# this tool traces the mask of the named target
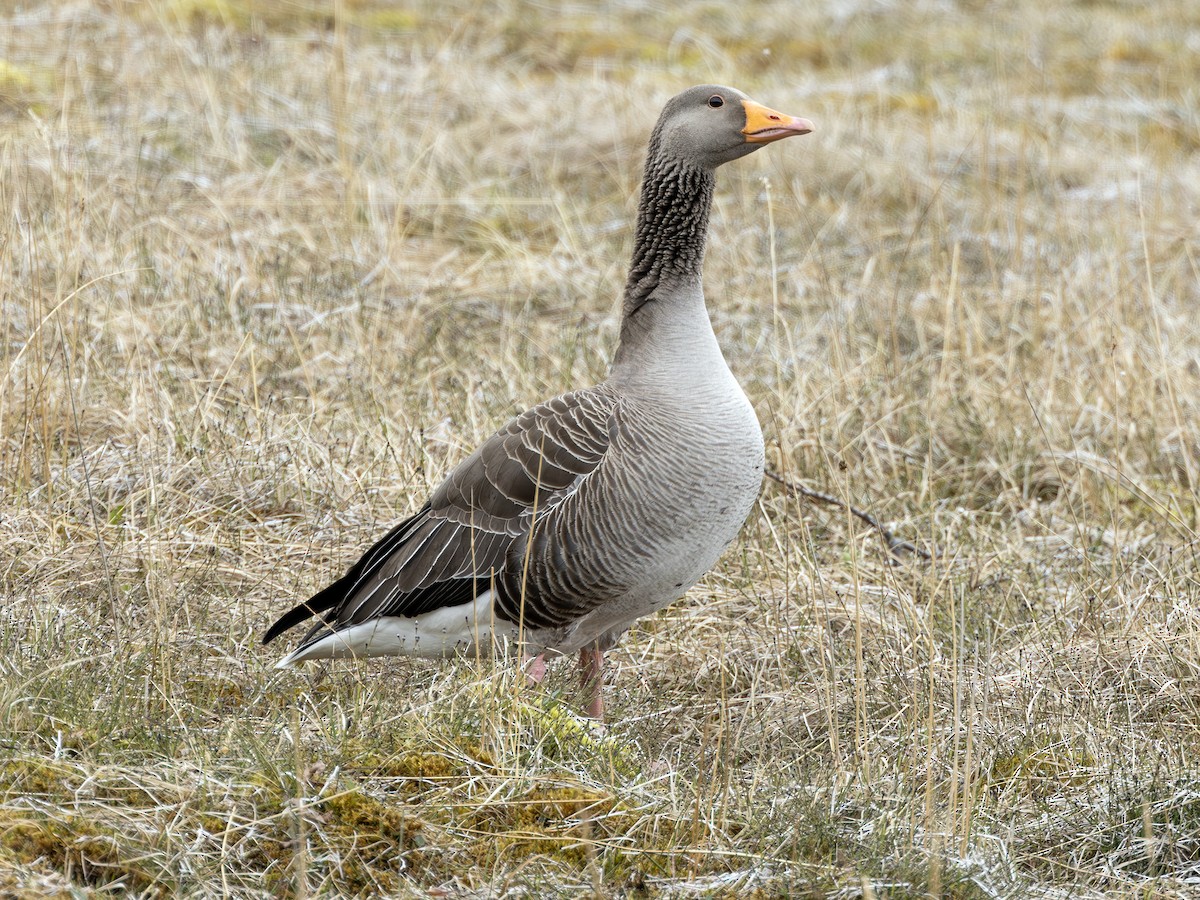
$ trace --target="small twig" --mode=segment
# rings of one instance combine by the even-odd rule
[[[801,484],[788,480],[768,468],[765,475],[784,487],[789,494],[798,495],[817,502],[836,506],[851,513],[859,519],[876,530],[886,543],[889,551],[895,558],[900,558],[905,554],[914,554],[928,560],[932,558],[929,552],[907,541],[897,538],[892,531],[879,522],[874,516],[851,505],[830,494],[810,489]]]

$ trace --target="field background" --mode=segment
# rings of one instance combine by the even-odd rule
[[[1194,2],[752,2],[519,4],[513,0],[318,3],[313,0],[3,3],[0,45],[0,890],[6,896],[238,896],[633,897],[1198,896],[1200,885],[1200,9]],[[542,691],[526,692],[503,663],[388,660],[277,672],[257,636],[278,613],[334,577],[496,426],[542,397],[603,378],[613,347],[645,138],[663,102],[681,87],[726,82],[819,128],[721,170],[705,276],[716,332],[765,425],[769,463],[783,475],[868,509],[935,558],[891,562],[879,536],[836,509],[811,506],[768,482],[735,550],[683,601],[645,622],[610,656],[608,733],[587,735],[566,713],[580,705],[572,665],[556,663]]]

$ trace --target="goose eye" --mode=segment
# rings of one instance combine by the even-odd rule
[[[719,108],[723,106],[725,101],[720,95],[712,95],[707,102],[711,108]]]

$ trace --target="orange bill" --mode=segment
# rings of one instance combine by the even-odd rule
[[[814,130],[814,125],[807,119],[790,116],[776,111],[750,100],[742,100],[746,116],[746,123],[742,131],[748,143],[767,143],[779,140],[790,136],[806,134]]]

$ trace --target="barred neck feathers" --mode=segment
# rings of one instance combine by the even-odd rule
[[[714,173],[658,154],[658,140],[652,139],[641,191],[634,248],[624,294],[622,327],[616,359],[620,359],[649,323],[640,319],[656,319],[660,316],[645,316],[644,306],[653,303],[673,303],[681,292],[702,303],[701,275],[715,180]]]
[[[640,199],[634,249],[625,289],[624,313],[627,318],[651,299],[658,288],[698,282],[700,278],[715,180],[714,173],[662,155],[657,131],[650,142]]]

